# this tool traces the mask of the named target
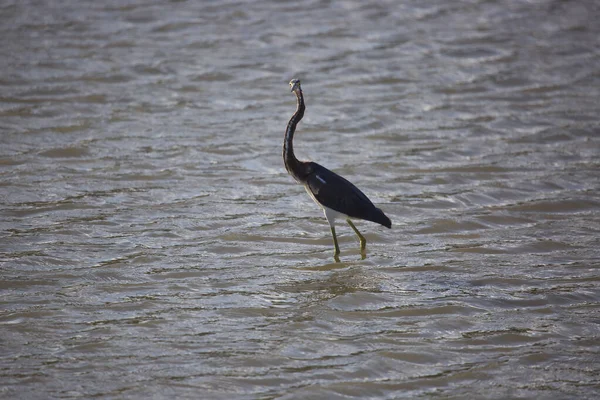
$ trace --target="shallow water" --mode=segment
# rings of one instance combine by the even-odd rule
[[[88,398],[334,399],[383,398],[595,399],[600,391],[600,165],[599,104],[600,94],[600,7],[592,1],[450,1],[366,2],[183,2],[4,1],[0,6],[0,197],[1,323],[0,396],[7,399]],[[392,231],[368,222],[356,223],[368,240],[366,260],[361,260],[357,241],[348,225],[338,223],[342,262],[335,263],[329,230],[322,213],[286,172],[280,155],[284,129],[296,106],[287,81],[301,77],[308,109],[298,129],[295,146],[298,158],[315,160],[356,183],[393,221]]]

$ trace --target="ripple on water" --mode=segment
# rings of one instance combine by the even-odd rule
[[[70,397],[77,398],[254,398],[473,398],[595,398],[598,381],[598,265],[599,201],[597,117],[598,65],[595,61],[600,15],[590,2],[377,2],[251,3],[225,0],[218,3],[195,2],[120,4],[73,2],[66,8],[47,3],[12,2],[0,6],[2,67],[0,106],[0,246],[3,395],[8,398]],[[294,140],[298,158],[315,160],[356,183],[394,222],[391,230],[360,220],[357,225],[367,238],[367,257],[363,261],[354,232],[340,220],[337,226],[342,262],[333,262],[330,231],[322,213],[285,171],[281,158],[282,136],[296,103],[286,84],[294,76],[302,79],[308,108]]]

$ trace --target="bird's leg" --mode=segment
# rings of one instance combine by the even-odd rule
[[[332,223],[330,226],[330,227],[333,239],[335,251],[334,249],[334,259],[337,261],[335,262],[339,262],[339,257],[340,251],[336,235],[335,228]]]
[[[359,232],[355,225],[354,225],[350,219],[347,219],[347,222],[354,231],[358,237],[360,242],[361,255],[363,259],[365,258],[366,254],[365,255],[366,244],[366,240],[363,235]]]

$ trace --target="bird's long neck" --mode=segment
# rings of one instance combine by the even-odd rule
[[[285,135],[283,149],[283,156],[286,169],[296,180],[300,180],[302,173],[301,167],[302,163],[295,157],[293,149],[293,137],[297,125],[303,117],[305,109],[303,95],[301,89],[297,89],[295,93],[297,97],[297,107],[296,111],[290,119],[288,123]]]

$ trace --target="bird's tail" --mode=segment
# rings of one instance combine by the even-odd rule
[[[369,220],[376,223],[380,224],[388,228],[391,228],[391,220],[385,215],[381,209],[377,208],[376,208],[372,214],[370,216]]]

